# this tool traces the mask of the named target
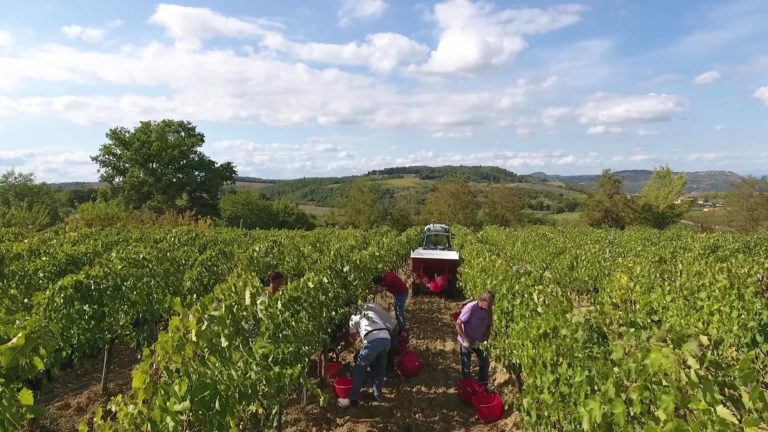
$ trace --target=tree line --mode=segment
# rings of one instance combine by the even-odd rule
[[[621,178],[606,170],[598,181],[596,192],[588,192],[588,201],[545,190],[534,190],[513,186],[521,178],[506,170],[494,167],[399,167],[371,172],[363,178],[339,177],[344,181],[337,185],[333,179],[306,179],[270,186],[267,193],[233,187],[238,173],[231,162],[216,163],[201,151],[206,137],[189,121],[164,120],[142,122],[132,129],[117,126],[106,133],[107,141],[91,159],[98,165],[100,188],[58,190],[44,183],[38,183],[33,174],[10,171],[0,176],[0,226],[39,230],[64,222],[81,226],[215,224],[246,229],[311,229],[318,225],[363,228],[387,226],[402,230],[415,225],[437,222],[474,227],[493,225],[506,226],[548,222],[536,212],[572,212],[582,207],[583,222],[595,227],[622,228],[638,224],[664,229],[678,222],[688,210],[687,204],[679,200],[686,186],[686,174],[676,174],[668,167],[657,168],[639,195],[631,196],[623,192]],[[742,232],[758,230],[768,218],[767,179],[744,178],[726,195],[728,228]],[[318,219],[302,211],[294,201],[282,198],[295,193],[326,194],[336,209]],[[374,180],[383,175],[417,175],[421,178],[440,178],[429,188],[386,188]]]
[[[685,173],[675,174],[668,166],[656,169],[648,182],[637,196],[632,196],[624,193],[622,187],[622,178],[613,174],[609,169],[604,171],[597,183],[597,190],[586,203],[582,215],[588,226],[623,229],[631,225],[644,225],[660,229],[665,229],[680,221],[689,209],[689,202],[680,199],[686,186],[686,177]],[[768,178],[759,179],[752,177],[746,177],[733,184],[733,189],[725,194],[724,227],[718,227],[742,233],[750,233],[766,228],[765,224],[768,219]]]

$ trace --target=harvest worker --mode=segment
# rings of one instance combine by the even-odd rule
[[[408,298],[408,287],[400,277],[395,272],[386,272],[382,275],[378,275],[372,278],[372,283],[380,287],[377,291],[380,292],[384,290],[388,291],[394,297],[395,311],[395,315],[401,332],[408,336],[405,314],[405,305]]]
[[[488,341],[492,325],[492,310],[494,299],[494,292],[486,291],[480,295],[479,300],[470,302],[464,305],[456,322],[456,328],[458,335],[458,341],[460,345],[460,354],[462,377],[466,379],[471,379],[471,356],[473,352],[477,356],[479,364],[479,372],[477,380],[483,385],[487,387],[490,362],[486,351],[482,348],[477,346],[478,343]]]
[[[368,367],[371,366],[374,374],[373,397],[379,402],[383,397],[382,388],[386,371],[387,355],[391,341],[387,320],[380,317],[379,309],[386,314],[380,306],[368,304],[360,306],[351,301],[349,305],[351,315],[349,323],[350,338],[347,343],[352,344],[359,334],[362,339],[363,344],[352,371],[352,389],[349,399],[343,398],[338,400],[338,405],[343,408],[359,406],[360,395]],[[394,323],[390,321],[390,326]]]
[[[398,336],[400,332],[399,325],[394,317],[378,303],[374,302],[364,304],[363,309],[366,310],[370,310],[374,312],[381,321],[385,324],[390,335],[390,346],[387,352],[387,373],[394,373],[395,367],[395,349],[397,348],[399,339]]]
[[[282,287],[284,283],[284,276],[281,272],[277,271],[272,271],[268,277],[269,287],[267,291],[270,296],[272,296],[278,293]]]

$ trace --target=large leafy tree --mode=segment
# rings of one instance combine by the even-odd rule
[[[259,193],[252,191],[239,191],[225,195],[221,200],[220,205],[220,215],[221,219],[227,226],[238,227],[246,229],[263,228],[261,229],[270,228],[275,217],[271,203],[263,198]]]
[[[421,210],[424,198],[418,190],[412,190],[403,191],[395,195],[388,215],[389,221],[389,225],[399,230],[403,231],[421,222]]]
[[[677,202],[685,189],[687,181],[686,175],[682,173],[675,175],[670,168],[667,166],[656,169],[639,195],[637,206],[638,217],[641,223],[645,224],[658,229],[663,229],[679,221],[688,209],[687,205]]]
[[[632,222],[633,216],[633,210],[631,201],[622,190],[623,179],[615,175],[609,170],[604,170],[597,182],[597,191],[587,202],[585,206],[584,217],[589,225],[595,227],[624,228]]]
[[[91,158],[99,165],[100,180],[108,185],[106,191],[107,195],[118,199],[131,209],[145,208],[157,212],[192,210],[199,215],[216,215],[222,185],[233,182],[236,174],[235,166],[229,162],[219,164],[209,158],[200,150],[205,138],[190,121],[163,120],[142,122],[132,130],[122,127],[116,127],[109,130],[106,135],[108,142],[100,147],[99,153]]]
[[[513,188],[505,186],[496,186],[491,189],[484,203],[480,212],[480,219],[483,224],[487,225],[510,226],[519,225],[522,221],[522,214],[523,204],[519,196]]]
[[[466,226],[473,226],[477,223],[478,206],[478,202],[474,192],[466,181],[448,181],[446,182],[438,182],[429,196],[425,204],[424,214],[427,219],[439,223],[444,223],[461,225]]]
[[[345,219],[348,225],[357,228],[370,228],[382,224],[382,216],[381,201],[379,198],[379,190],[369,183],[364,180],[357,180],[351,184],[348,191],[345,195],[342,205]]]
[[[747,233],[753,232],[759,230],[762,223],[768,219],[768,182],[759,180],[753,177],[746,177],[735,183],[732,190],[727,193],[726,198],[726,209],[727,221],[730,228],[738,232]]]

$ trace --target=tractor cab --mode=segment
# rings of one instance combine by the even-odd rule
[[[448,225],[440,224],[430,224],[425,227],[423,236],[422,247],[423,249],[438,250],[451,250],[452,246],[451,240],[453,236],[450,231],[450,227]]]

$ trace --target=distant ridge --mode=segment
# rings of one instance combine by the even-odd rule
[[[238,184],[249,184],[265,188],[261,190],[268,195],[282,196],[306,189],[324,189],[334,185],[341,185],[363,178],[373,179],[409,177],[427,181],[433,180],[462,179],[472,182],[483,183],[534,183],[559,182],[572,187],[594,189],[600,174],[574,175],[561,175],[536,172],[526,175],[521,175],[499,167],[491,166],[470,166],[461,165],[436,167],[424,166],[395,167],[369,171],[364,175],[332,177],[309,177],[281,180],[244,176],[236,177]],[[731,171],[708,170],[704,171],[687,172],[688,182],[685,193],[723,192],[730,189],[732,184],[744,177]],[[651,170],[622,170],[613,172],[624,179],[624,188],[627,193],[638,193],[653,174]],[[101,184],[97,182],[68,182],[51,184],[65,189],[74,188],[97,188]]]
[[[686,172],[688,181],[685,193],[721,192],[731,189],[731,185],[744,177],[731,171],[721,171],[711,170],[705,171]],[[549,181],[559,181],[571,185],[580,185],[589,188],[594,188],[600,175],[574,175],[568,176],[547,174],[543,172],[534,172],[527,176]],[[624,179],[624,190],[628,193],[638,193],[653,174],[651,170],[621,170],[613,173]]]

